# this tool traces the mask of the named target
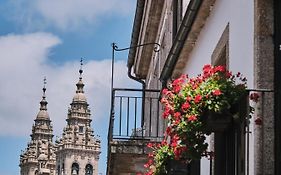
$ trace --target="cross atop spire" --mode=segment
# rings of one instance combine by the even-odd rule
[[[47,104],[48,104],[46,100],[46,93],[45,95],[46,89],[46,83],[47,85],[46,79],[47,81],[46,77],[46,75],[43,80],[43,87],[42,91],[43,89],[43,94],[42,99],[40,103],[40,110],[47,110]]]
[[[83,89],[84,85],[82,81],[82,77],[83,69],[82,70],[83,62],[83,58],[81,58],[80,61],[80,65],[79,74],[80,74],[78,83],[76,84],[77,88],[76,94],[77,93],[84,93]]]
[[[46,86],[47,82],[45,81],[47,80],[46,77],[46,75],[43,80],[43,85],[44,83],[43,88],[43,98],[45,98]]]
[[[82,78],[83,68],[82,70],[83,62],[83,58],[81,58],[80,63],[80,69],[79,70],[80,78]]]

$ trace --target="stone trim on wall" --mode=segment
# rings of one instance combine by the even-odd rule
[[[229,66],[229,23],[228,23],[225,28],[211,56],[211,64],[215,66],[220,65],[224,65],[227,69]],[[215,133],[212,133],[210,136],[209,150],[211,151],[215,151]],[[215,172],[215,163],[213,163],[212,166],[212,174],[216,173]]]
[[[229,66],[229,23],[228,23],[223,32],[213,52],[211,56],[211,64],[214,65],[224,65],[227,69]]]
[[[273,1],[256,0],[254,6],[255,4],[254,17],[254,84],[255,88],[262,89],[273,89],[274,85],[274,56],[273,33]],[[254,167],[255,175],[263,174],[272,175],[274,174],[274,105],[273,107],[274,98],[273,93],[265,95],[264,99],[265,99],[260,109],[256,111],[256,115],[262,119],[263,123],[262,125],[254,127],[255,147]]]

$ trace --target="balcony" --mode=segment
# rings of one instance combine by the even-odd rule
[[[148,150],[145,145],[149,142],[158,142],[162,140],[165,126],[165,123],[161,117],[161,106],[159,103],[159,90],[122,89],[113,89],[110,123],[108,138],[108,167],[107,174],[132,174],[144,171],[143,165],[146,163]],[[216,175],[223,174],[232,175],[243,174],[248,175],[252,173],[254,153],[253,148],[257,151],[259,148],[253,138],[257,138],[262,137],[263,123],[263,118],[267,118],[273,115],[273,105],[271,105],[273,98],[273,91],[269,90],[251,89],[247,94],[257,93],[259,98],[257,104],[248,100],[248,96],[240,105],[240,114],[244,119],[239,125],[233,120],[231,127],[224,131],[216,132],[209,138],[210,144],[209,150],[212,151],[214,156],[207,159],[203,159],[195,164],[193,170],[189,169],[187,174],[192,175],[205,174]],[[255,113],[250,118],[250,106],[255,107]]]
[[[112,92],[112,97],[111,112],[108,136],[108,168],[107,173],[108,175],[115,174],[144,172],[144,168],[143,166],[147,160],[147,150],[146,146],[148,142],[157,142],[162,140],[164,131],[164,123],[159,112],[161,108],[159,101],[160,90],[153,90],[145,89],[147,90],[135,89],[126,89],[114,88]]]

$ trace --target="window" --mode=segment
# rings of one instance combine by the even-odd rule
[[[232,154],[234,142],[233,142],[232,138],[234,138],[233,133],[234,135],[232,127],[229,131],[225,131],[220,133],[216,132],[214,135],[214,148],[213,148],[215,153],[214,160],[214,166],[212,165],[214,169],[215,174],[229,174],[227,173],[233,174],[231,173],[233,170],[233,166],[235,163],[233,159],[233,154]],[[229,24],[228,24],[225,29],[220,38],[213,52],[211,57],[212,65],[216,66],[221,65],[226,66],[227,70],[229,66],[228,64],[229,62]]]
[[[244,144],[240,141],[245,140],[245,135],[243,129],[243,125],[232,125],[228,130],[221,132],[216,132],[214,135],[214,153],[215,151],[214,160],[214,170],[215,174],[235,174],[238,172],[242,174],[244,171],[241,164],[243,162],[245,162],[244,153]],[[220,38],[212,55],[212,61],[211,59],[213,65],[224,65],[228,70],[229,64],[229,25],[228,23]]]
[[[83,126],[79,126],[79,133],[83,133]]]
[[[57,170],[57,174],[60,175],[60,165],[58,165]]]
[[[62,162],[62,173],[64,170],[64,162]]]
[[[78,175],[79,173],[79,167],[78,163],[74,163],[72,164],[71,175]]]
[[[87,164],[85,168],[85,175],[93,175],[93,166],[91,164]]]

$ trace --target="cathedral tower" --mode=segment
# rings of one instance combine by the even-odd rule
[[[57,147],[56,156],[56,163],[57,175],[98,175],[98,163],[100,151],[100,140],[94,137],[92,128],[91,127],[91,123],[90,110],[83,90],[84,86],[82,79],[82,59],[81,61],[81,67],[79,71],[80,75],[78,83],[76,84],[77,88],[76,93],[73,98],[72,102],[68,111],[67,119],[66,120],[67,124],[63,131],[62,138],[56,142]]]
[[[42,99],[40,103],[40,110],[37,115],[34,125],[32,127],[31,141],[29,142],[25,151],[23,151],[20,157],[20,175],[55,175],[55,153],[54,155],[55,150],[54,146],[52,142],[53,135],[53,131],[51,123],[47,109],[47,103],[45,94],[46,90],[45,83],[46,85],[46,79],[44,79],[43,95]]]

